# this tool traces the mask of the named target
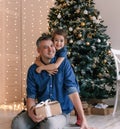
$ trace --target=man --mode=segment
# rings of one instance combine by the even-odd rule
[[[22,113],[14,118],[12,122],[12,129],[31,129],[35,127],[39,122],[39,129],[63,129],[63,128],[67,123],[69,116],[70,113],[73,109],[73,104],[77,111],[82,121],[81,128],[82,129],[90,129],[87,124],[85,116],[83,110],[80,98],[79,99],[78,88],[77,90],[78,85],[73,71],[68,59],[65,59],[59,67],[58,70],[55,75],[51,75],[46,71],[42,71],[39,75],[36,71],[37,66],[38,65],[34,64],[29,68],[27,78],[27,112]],[[36,43],[37,47],[37,50],[40,55],[40,61],[45,65],[56,62],[55,51],[56,53],[55,48],[51,39],[51,36],[47,34],[43,34],[37,41]],[[34,112],[36,101],[36,100],[39,102],[47,100],[47,99],[56,100],[60,102],[63,114],[61,115],[54,116],[47,119],[46,119],[42,116],[36,116]]]

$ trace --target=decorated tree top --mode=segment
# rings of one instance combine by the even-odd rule
[[[95,8],[95,3],[91,0],[56,0],[55,3],[54,7],[51,8],[48,17],[49,26],[49,30],[51,33],[54,29],[59,28],[64,29],[67,31],[68,37],[68,45],[67,43],[68,51],[68,57],[70,60],[73,67],[79,83],[81,91],[80,93],[81,97],[86,98],[108,98],[115,95],[115,88],[114,86],[116,78],[115,70],[115,66],[112,54],[111,53],[111,47],[110,38],[105,32],[107,28],[107,26],[103,25],[104,20],[101,16],[99,11]]]

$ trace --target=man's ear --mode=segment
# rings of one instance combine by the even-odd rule
[[[37,47],[37,52],[40,53],[39,47],[38,49]]]

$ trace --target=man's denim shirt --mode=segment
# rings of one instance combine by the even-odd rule
[[[80,91],[79,90],[79,86],[77,82],[72,68],[70,63],[69,63],[68,59],[65,58],[61,65],[59,66],[58,71],[55,75],[50,75],[48,72],[44,71],[40,72],[42,73],[37,73],[36,70],[37,67],[36,64],[34,64],[29,68],[27,78],[27,98],[31,98],[39,100],[37,101],[39,102],[47,100],[47,99],[56,100],[60,102],[63,113],[67,113],[66,114],[71,112],[72,109],[73,111],[73,105],[68,96],[68,95],[72,93]],[[57,60],[54,58],[51,63],[53,63]]]

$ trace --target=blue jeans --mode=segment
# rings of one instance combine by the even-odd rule
[[[12,120],[11,129],[63,129],[63,127],[67,124],[69,119],[69,115],[63,115],[65,114],[59,115],[58,115],[51,117],[48,118],[39,123],[36,123],[33,121],[32,120],[28,115],[26,111],[24,112],[23,112],[19,114]]]

